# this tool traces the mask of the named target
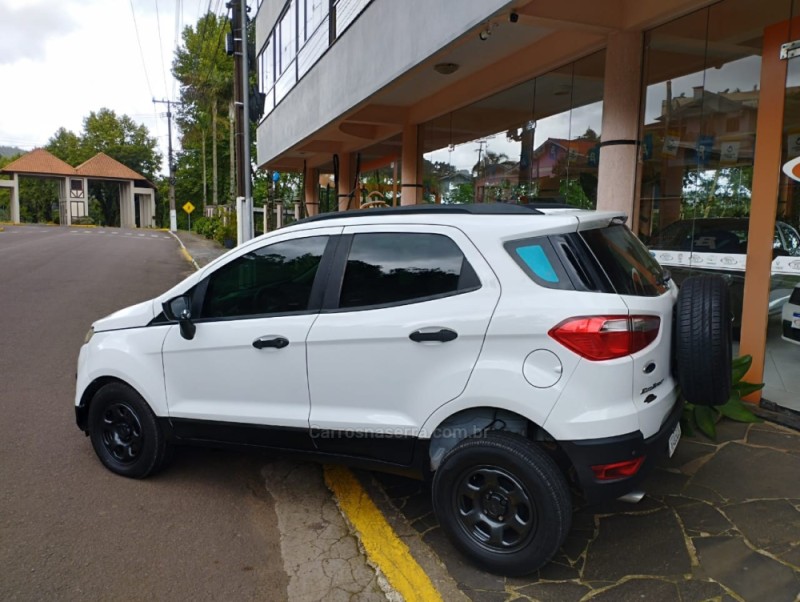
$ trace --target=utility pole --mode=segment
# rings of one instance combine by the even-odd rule
[[[249,76],[247,30],[247,0],[232,0],[225,5],[232,10],[231,24],[234,52],[234,98],[236,123],[237,211],[237,236],[239,245],[253,237],[253,227],[252,218],[253,212],[250,171],[251,167],[250,153],[249,90]]]
[[[171,119],[172,117],[171,106],[173,102],[169,100],[159,100],[153,99],[153,104],[167,104],[168,133],[168,158],[169,182],[170,231],[174,233],[177,229],[177,216],[175,202],[175,181],[173,155],[172,140],[172,124]]]
[[[478,158],[476,174],[476,184],[474,192],[475,198],[475,202],[478,202],[479,186],[481,175],[481,164],[482,156],[484,145],[487,145],[487,141],[483,139],[478,140],[479,147],[476,152],[478,153]],[[485,180],[485,166],[483,170],[484,180]],[[485,182],[484,183],[484,190],[485,188]]]

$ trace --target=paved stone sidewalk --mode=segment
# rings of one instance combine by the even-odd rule
[[[792,602],[800,597],[800,432],[770,423],[750,425],[726,422],[720,424],[717,443],[698,437],[683,439],[674,457],[655,471],[644,484],[648,494],[637,506],[618,502],[576,509],[571,531],[556,560],[528,578],[503,578],[483,572],[467,562],[448,543],[432,513],[429,488],[420,483],[386,475],[375,475],[392,502],[439,556],[464,593],[476,601],[540,600],[548,602],[646,600],[650,602],[698,601],[702,600]]]

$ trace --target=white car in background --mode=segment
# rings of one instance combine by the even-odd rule
[[[793,290],[789,299],[784,305],[782,311],[782,338],[786,341],[800,345],[800,283],[798,283]]]

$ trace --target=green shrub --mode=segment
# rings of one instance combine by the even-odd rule
[[[684,407],[681,422],[682,429],[690,436],[694,434],[695,428],[711,439],[716,439],[716,424],[721,418],[725,417],[735,421],[749,423],[762,421],[752,411],[749,406],[742,398],[763,388],[765,383],[756,384],[743,381],[742,379],[752,364],[753,359],[751,355],[745,355],[732,360],[732,387],[730,397],[725,404],[718,406],[704,406],[692,404],[687,402]]]

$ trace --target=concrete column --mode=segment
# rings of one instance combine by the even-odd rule
[[[69,177],[59,178],[58,188],[59,186],[59,200],[60,224],[69,226],[72,222],[72,209],[69,194]]]
[[[355,175],[353,172],[354,168],[352,154],[348,153],[342,153],[339,157],[338,192],[338,205],[339,211],[345,211],[358,208],[358,195],[357,190],[355,197],[351,200],[350,195]]]
[[[639,32],[617,32],[609,35],[606,53],[601,144],[599,162],[597,210],[622,210],[629,215],[628,223],[633,226],[638,214],[637,202],[639,195],[637,174],[639,167],[639,148],[638,144],[642,90],[641,73],[643,50],[643,34]]]
[[[120,228],[135,228],[135,212],[133,196],[133,182],[121,182],[120,187]]]
[[[155,201],[153,189],[147,188],[133,187],[133,193],[135,202],[139,204],[140,223],[140,227],[145,228],[151,228],[155,227]]]
[[[401,205],[412,205],[421,203],[423,198],[422,193],[422,156],[420,151],[421,143],[419,132],[420,128],[417,124],[404,125],[402,136],[402,148],[401,197]]]
[[[12,223],[20,223],[20,211],[19,188],[19,179],[18,174],[14,173],[12,177],[13,186],[11,187],[10,210],[10,218]]]
[[[155,228],[156,226],[156,211],[155,192],[152,190],[150,190],[149,195],[149,214],[150,218],[149,223],[150,227]]]
[[[311,168],[307,168],[304,175],[304,202],[307,216],[317,215],[319,212],[318,188],[319,178],[319,173],[317,169]]]

